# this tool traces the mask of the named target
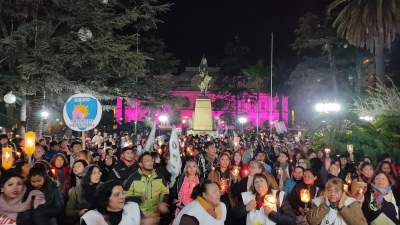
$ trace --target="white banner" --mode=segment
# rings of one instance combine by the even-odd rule
[[[144,152],[149,151],[153,144],[155,139],[156,128],[156,124],[154,121],[152,129],[147,139],[146,144],[144,150]]]
[[[181,171],[182,163],[180,155],[180,150],[178,136],[176,128],[174,124],[172,131],[171,132],[171,136],[169,142],[169,148],[170,160],[167,166],[167,170],[171,173],[171,180],[170,187],[172,188],[175,182]]]

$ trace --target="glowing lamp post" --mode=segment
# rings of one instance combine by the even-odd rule
[[[375,119],[371,116],[360,116],[360,119],[365,121],[370,122],[374,120]]]
[[[160,115],[162,116],[159,116],[159,121],[163,124],[167,122],[168,118],[168,117],[164,115]]]
[[[12,149],[13,148],[8,147],[4,147],[2,150],[2,165],[5,170],[7,170],[11,168],[13,164]]]
[[[328,113],[331,112],[336,112],[340,111],[341,107],[340,104],[336,103],[319,103],[321,104],[317,104],[315,108],[317,112],[323,113],[322,112]]]
[[[245,117],[240,117],[238,120],[240,121],[238,122],[242,124],[242,133],[243,131],[244,122],[245,124],[247,122],[247,118]]]
[[[29,159],[29,166],[31,166],[31,159],[32,155],[35,151],[36,139],[36,134],[33,132],[31,131],[24,134],[25,145],[23,151],[24,149],[25,154],[27,154]]]
[[[266,195],[264,198],[264,205],[269,207],[270,208],[274,208],[272,207],[276,204],[277,200],[275,196],[273,195]]]
[[[15,103],[16,99],[16,96],[11,93],[13,92],[9,92],[9,93],[5,95],[3,99],[5,103],[10,104],[11,104]]]
[[[305,208],[307,208],[307,205],[310,200],[310,193],[309,189],[302,189],[300,192],[300,197],[301,201],[305,203]]]
[[[42,110],[41,115],[44,119],[47,119],[49,115],[49,112],[45,111],[43,111]]]

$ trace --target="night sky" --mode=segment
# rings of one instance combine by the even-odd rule
[[[159,18],[165,22],[159,25],[155,32],[158,37],[163,39],[167,45],[168,51],[174,53],[175,57],[183,61],[181,67],[189,65],[189,59],[192,66],[198,66],[203,53],[206,55],[210,66],[215,66],[218,60],[223,59],[223,50],[226,43],[233,41],[236,34],[238,35],[242,44],[250,47],[250,52],[248,56],[250,63],[254,63],[259,59],[270,60],[270,54],[271,32],[274,32],[274,58],[284,59],[291,61],[297,58],[296,53],[292,51],[288,45],[293,42],[295,35],[293,32],[297,27],[299,18],[307,12],[319,13],[327,2],[323,0],[282,0],[276,1],[264,0],[173,0],[174,5],[168,13]],[[167,2],[169,1],[163,0],[160,2]]]

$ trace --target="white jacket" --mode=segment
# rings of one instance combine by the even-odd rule
[[[268,216],[266,216],[264,210],[264,206],[263,206],[258,210],[254,209],[250,211],[247,215],[246,220],[246,225],[260,224],[261,225],[273,225],[277,224],[274,221],[270,220]],[[256,195],[249,191],[247,192],[243,192],[241,193],[244,205],[247,205],[250,201],[255,199]],[[282,204],[284,198],[285,192],[281,191],[280,190],[279,197],[280,204]],[[277,208],[276,203],[272,209],[276,212],[278,212]],[[272,193],[275,197],[277,193],[277,190],[272,190]]]
[[[119,225],[140,225],[141,218],[140,211],[138,204],[133,202],[127,202],[124,207],[123,209],[121,223],[120,221]],[[90,210],[81,217],[81,221],[84,220],[87,225],[108,225],[104,219],[103,215],[99,212],[96,210]]]
[[[196,200],[191,203],[187,205],[180,211],[178,215],[173,222],[173,225],[179,225],[180,223],[181,217],[186,214],[187,215],[195,217],[199,221],[199,225],[224,225],[225,219],[226,219],[227,211],[225,204],[221,202],[221,208],[222,214],[220,219],[218,220],[212,217],[200,204],[197,200]]]

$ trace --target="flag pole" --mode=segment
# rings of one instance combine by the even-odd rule
[[[271,62],[270,69],[271,67],[270,74],[270,106],[270,125],[270,130],[272,130],[272,119],[273,111],[272,107],[273,101],[272,102],[273,88],[273,79],[272,81],[273,75],[273,43],[274,41],[273,32],[271,32]]]

